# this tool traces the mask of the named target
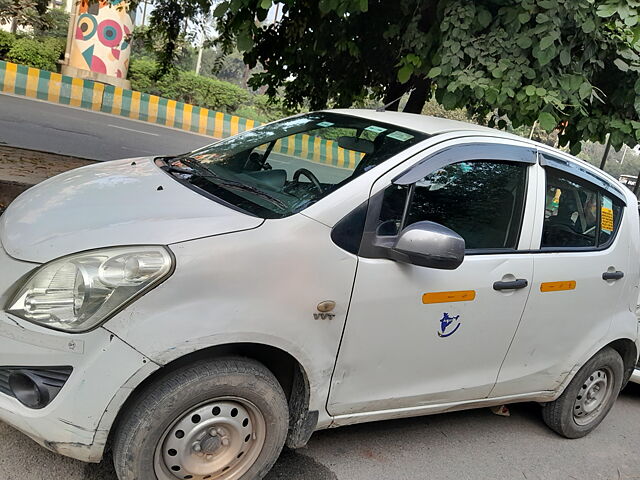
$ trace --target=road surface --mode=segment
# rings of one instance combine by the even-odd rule
[[[129,120],[125,118],[31,99],[24,97],[0,94],[0,144],[73,156],[94,160],[110,160],[140,156],[163,155],[173,155],[190,151],[213,142],[212,138],[188,132],[139,121]]]
[[[640,461],[638,457],[638,445],[640,441],[640,388],[632,384],[621,396],[610,414],[595,432],[582,439],[566,440],[551,432],[542,422],[538,406],[532,403],[511,406],[511,418],[499,417],[484,409],[394,421],[372,423],[315,433],[308,447],[293,453],[284,453],[266,480],[550,480],[640,480]],[[85,464],[49,453],[19,433],[0,423],[0,478],[4,480],[117,480],[109,461],[96,465]]]

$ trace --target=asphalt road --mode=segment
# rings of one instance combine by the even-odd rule
[[[187,152],[213,142],[213,138],[116,116],[34,100],[24,97],[0,94],[0,144],[73,156],[94,160],[110,160],[140,156],[163,155],[172,155]]]
[[[534,404],[511,405],[511,417],[499,417],[484,409],[394,421],[372,423],[315,433],[308,447],[297,451],[284,453],[266,480],[512,480],[640,480],[638,448],[640,441],[640,387],[632,384],[620,397],[612,411],[596,431],[583,439],[566,440],[551,432],[542,422],[538,406]],[[6,425],[0,424],[0,478],[4,480],[49,480],[53,478],[69,480],[117,480],[109,460],[94,466],[53,455]]]

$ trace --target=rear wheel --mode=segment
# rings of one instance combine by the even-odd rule
[[[624,366],[622,358],[614,349],[607,347],[599,352],[581,368],[562,394],[556,401],[548,403],[544,406],[542,411],[544,421],[551,429],[568,438],[578,438],[586,435],[596,428],[606,416],[612,407],[620,391],[624,372]]]
[[[272,373],[260,363],[248,359],[228,358],[201,362],[172,372],[147,388],[135,401],[121,422],[114,439],[114,462],[119,480],[172,480],[183,479],[206,480],[250,480],[262,478],[275,462],[284,444],[288,429],[288,406],[282,389]]]

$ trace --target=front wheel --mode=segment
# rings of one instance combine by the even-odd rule
[[[618,396],[621,388],[624,371],[624,366],[622,358],[614,349],[607,347],[599,352],[581,368],[562,394],[558,399],[543,406],[542,412],[544,421],[551,429],[568,438],[579,438],[586,435],[596,428],[609,412]]]
[[[280,453],[286,438],[289,422],[288,405],[281,387],[271,372],[260,363],[244,358],[226,358],[209,361],[201,361],[174,371],[154,382],[133,402],[120,423],[114,438],[114,463],[119,480],[173,480],[182,479],[205,480],[246,480],[261,479],[270,469]]]

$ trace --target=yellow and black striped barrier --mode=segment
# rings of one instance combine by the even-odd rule
[[[129,90],[88,80],[80,79],[9,62],[0,61],[0,92],[24,96],[60,104],[116,115],[209,136],[220,139],[249,130],[261,124],[256,121],[136,91]],[[274,148],[275,152],[345,169],[353,170],[364,154],[340,148],[335,141],[302,134],[279,141]]]

